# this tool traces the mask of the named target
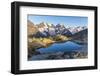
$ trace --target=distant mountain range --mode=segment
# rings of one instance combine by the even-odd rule
[[[71,36],[78,35],[78,32],[80,32],[87,29],[87,27],[85,26],[69,27],[65,27],[65,26],[61,24],[53,25],[55,24],[50,24],[43,22],[39,23],[41,24],[36,24],[36,25],[30,21],[28,19],[28,36],[42,37],[55,36],[59,34],[67,36]]]

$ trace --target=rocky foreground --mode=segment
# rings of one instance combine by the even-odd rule
[[[38,53],[34,55],[30,58],[29,57],[30,62],[32,60],[51,60],[55,59],[53,60],[58,59],[78,59],[87,58],[87,53],[85,52],[56,52],[54,53],[46,53],[42,54]]]

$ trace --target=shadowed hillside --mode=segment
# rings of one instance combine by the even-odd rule
[[[84,29],[86,30],[83,30],[79,32],[74,34],[72,37],[73,40],[78,40],[86,43],[88,38],[87,35],[88,37],[88,29]]]

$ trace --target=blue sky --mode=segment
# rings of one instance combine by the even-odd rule
[[[42,22],[50,23],[56,25],[60,23],[60,24],[64,24],[66,26],[87,26],[88,24],[88,17],[72,16],[57,16],[43,15],[28,15],[28,20],[29,20],[35,24],[38,24]]]

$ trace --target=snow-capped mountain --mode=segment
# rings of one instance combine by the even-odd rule
[[[76,26],[78,27],[72,27],[66,28],[73,34],[74,34],[80,31],[87,29],[87,27],[85,26],[80,27],[82,26],[80,26]]]
[[[85,29],[87,29],[87,27],[86,26],[80,27],[82,26],[72,27],[65,27],[64,25],[60,24],[55,25],[53,24],[42,22],[39,24],[34,25],[37,27],[38,31],[35,35],[37,37],[42,37],[55,36],[59,34],[63,35],[70,36],[76,33]],[[34,24],[34,23],[33,22],[33,24]],[[35,29],[36,29],[36,28],[35,27]]]
[[[66,29],[64,25],[58,24],[57,25],[41,22],[43,23],[41,23],[37,25],[40,33],[44,35],[45,36],[49,36],[47,35],[52,36],[54,36],[58,34],[60,34],[68,36],[72,35],[72,34],[67,28]]]
[[[56,35],[55,26],[52,24],[50,24],[42,22],[43,23],[41,23],[37,25],[38,27],[39,32],[41,32],[44,36],[48,36],[48,35],[52,36]]]

